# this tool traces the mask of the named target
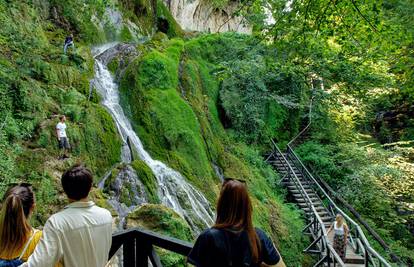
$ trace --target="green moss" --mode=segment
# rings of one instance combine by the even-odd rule
[[[154,51],[143,57],[139,65],[138,73],[139,77],[140,87],[142,88],[149,89],[153,88],[160,89],[165,89],[176,88],[178,84],[177,74],[178,72],[178,66],[176,62],[170,58],[163,54],[157,51]]]
[[[214,179],[203,139],[202,132],[198,119],[191,106],[182,99],[176,89],[178,85],[178,63],[183,45],[180,40],[173,40],[163,49],[164,53],[157,51],[152,51],[140,61],[135,61],[133,65],[128,67],[125,75],[121,82],[122,99],[126,102],[125,106],[134,121],[134,125],[147,150],[154,156],[167,162],[170,166],[179,170],[196,185],[203,188],[209,199],[215,200],[214,193],[210,191]],[[173,71],[166,72],[167,67],[159,66],[169,66]],[[162,62],[158,64],[148,64],[148,62]],[[139,65],[137,73],[136,65]],[[159,133],[154,136],[154,132]]]
[[[120,58],[118,57],[114,57],[107,65],[107,66],[109,70],[112,74],[113,75],[114,75],[119,67],[120,62]]]
[[[134,227],[138,226],[157,232],[161,233],[165,235],[188,241],[192,240],[192,236],[190,228],[186,221],[171,209],[159,204],[144,204],[133,212],[127,216],[127,223],[128,227]]]
[[[128,207],[132,206],[133,204],[132,200],[134,195],[134,193],[132,189],[130,184],[123,184],[123,187],[121,188],[120,197],[119,195],[120,201],[120,202],[124,204]]]
[[[116,213],[117,212],[113,210],[112,206],[109,205],[107,201],[107,196],[99,189],[92,189],[92,190],[89,195],[89,198],[93,201],[100,207],[102,207],[111,211],[111,213],[115,215]]]
[[[149,201],[153,203],[159,203],[160,201],[158,197],[158,187],[156,178],[153,174],[151,170],[143,161],[139,160],[134,160],[131,164],[131,165],[137,173],[138,176],[142,183],[144,184],[146,192],[149,198]]]
[[[80,152],[87,154],[92,168],[99,174],[102,175],[109,166],[111,166],[120,160],[121,148],[121,141],[114,123],[111,116],[109,114],[103,107],[93,104],[84,111],[82,121],[88,122],[81,126],[83,138],[80,143]]]
[[[108,178],[105,180],[104,187],[104,191],[105,193],[109,193],[110,191],[111,185],[114,184],[115,180],[122,168],[123,168],[124,164],[121,163],[111,169],[111,173],[110,173]]]
[[[134,39],[133,36],[128,28],[129,27],[124,26],[121,31],[120,34],[120,40],[124,42],[132,41]]]

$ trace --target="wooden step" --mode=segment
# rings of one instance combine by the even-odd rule
[[[288,190],[290,191],[297,190],[296,186],[294,185],[287,185]],[[308,185],[302,185],[302,187],[307,191],[309,190],[312,191],[314,190]]]
[[[315,209],[318,213],[320,215],[322,214],[323,215],[325,214],[330,215],[330,214],[325,207],[321,206],[314,206]],[[306,213],[311,212],[313,212],[308,209],[310,208],[305,207],[300,209],[303,209]]]
[[[363,257],[359,255],[352,256],[348,255],[348,249],[347,251],[347,255],[346,255],[344,263],[345,263],[345,266],[360,266],[365,263],[364,257]]]
[[[304,187],[306,189],[313,189],[312,184],[307,183],[306,181],[303,181],[299,183],[303,186],[301,187]],[[293,181],[289,180],[289,184],[288,187],[289,185],[292,189],[296,189],[296,185]]]
[[[317,211],[320,210],[326,210],[326,208],[321,204],[323,203],[318,202],[320,203],[315,204],[314,202],[313,204],[314,206]],[[306,212],[308,208],[306,203],[304,202],[302,203],[297,203],[300,208],[305,210]]]
[[[295,190],[297,192],[292,192],[293,196],[296,198],[301,198],[302,196],[302,194],[300,192],[301,191]],[[318,200],[318,198],[316,194],[312,192],[310,193],[307,192],[307,194],[310,199],[314,198]],[[304,195],[306,194],[303,194],[303,196]]]
[[[317,205],[322,204],[318,198],[310,198],[311,202],[315,205]],[[307,201],[301,197],[297,197],[297,199],[295,196],[295,200],[300,203],[306,203]]]
[[[315,192],[312,189],[308,188],[304,188],[306,193],[307,193],[310,198],[312,196],[310,195],[315,196],[316,196]],[[293,189],[288,190],[293,194],[300,194],[301,190],[296,189],[296,187]]]
[[[332,222],[333,218],[334,217],[328,216],[320,216],[322,221],[325,223],[326,222]]]

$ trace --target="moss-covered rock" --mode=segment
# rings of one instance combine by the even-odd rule
[[[158,195],[157,182],[156,178],[152,172],[152,170],[141,160],[136,160],[131,163],[131,165],[137,173],[138,177],[144,185],[148,196],[151,203],[159,203],[160,201]]]
[[[131,213],[127,216],[127,228],[137,227],[141,227],[161,233],[165,235],[188,241],[192,240],[191,230],[187,222],[171,209],[159,204],[144,204]]]
[[[128,228],[137,227],[141,227],[147,229],[169,236],[183,240],[189,241],[193,239],[190,227],[185,220],[172,210],[162,205],[150,204],[144,204],[133,212],[128,215],[126,219],[127,225]],[[156,249],[161,259],[163,266],[186,266],[186,258],[182,256],[172,253],[162,249]]]

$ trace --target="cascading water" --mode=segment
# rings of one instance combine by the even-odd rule
[[[114,180],[107,185],[105,184],[109,177],[110,178],[112,174],[112,170],[107,173],[102,180],[98,185],[98,188],[111,191],[110,192],[111,195],[107,202],[114,208],[114,210],[118,213],[119,219],[118,227],[122,229],[125,225],[125,219],[127,215],[131,212],[137,207],[145,203],[148,203],[148,198],[143,185],[138,176],[135,170],[129,165],[120,165],[115,168],[119,171]]]
[[[203,229],[210,226],[213,222],[214,214],[206,198],[196,189],[191,184],[187,183],[184,177],[178,172],[170,168],[158,160],[154,160],[144,148],[137,134],[133,129],[120,104],[119,97],[118,87],[106,66],[107,63],[124,49],[131,49],[131,46],[127,47],[120,44],[108,44],[92,50],[95,56],[95,76],[92,82],[98,92],[103,98],[102,103],[109,111],[115,122],[118,130],[124,143],[122,157],[122,161],[126,163],[130,163],[132,153],[129,148],[127,142],[128,140],[140,159],[149,166],[157,180],[158,186],[158,195],[163,205],[171,208],[183,217],[184,217],[194,231],[198,233]]]

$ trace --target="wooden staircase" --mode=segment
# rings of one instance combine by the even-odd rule
[[[348,267],[367,266],[392,267],[379,253],[372,248],[361,227],[339,207],[321,185],[327,183],[320,178],[316,179],[299,158],[293,149],[309,137],[309,130],[312,123],[312,112],[313,100],[315,95],[314,82],[319,79],[321,89],[323,90],[323,80],[316,75],[312,75],[311,81],[312,91],[307,119],[307,124],[303,121],[304,128],[287,144],[285,152],[282,152],[274,141],[270,139],[272,146],[272,151],[265,156],[266,160],[281,176],[280,184],[286,187],[291,198],[304,213],[307,223],[306,227],[303,229],[303,233],[311,236],[312,242],[303,252],[319,255],[319,261],[313,266],[331,266]],[[349,232],[345,259],[341,259],[333,247],[333,232],[327,233],[327,231],[334,221],[336,214],[341,214],[345,219],[348,225]],[[362,224],[367,228],[366,222]],[[345,204],[344,200],[339,203]]]
[[[318,214],[323,222],[324,226],[327,231],[334,221],[334,216],[323,203],[321,199],[313,188],[311,183],[307,180],[305,178],[301,170],[294,166],[292,162],[289,161],[286,153],[278,154],[280,153],[275,153],[269,157],[267,161],[275,170],[279,172],[282,177],[281,184],[287,188],[289,193],[293,198],[298,207],[303,210],[305,215],[308,216],[312,215],[313,211],[308,206],[307,201],[303,195],[292,180],[286,178],[287,171],[290,163],[295,174],[296,175]],[[356,253],[352,246],[348,242],[346,258],[344,261],[346,267],[357,266],[365,266],[363,256]],[[333,244],[333,233],[331,232],[328,236],[329,241]]]

